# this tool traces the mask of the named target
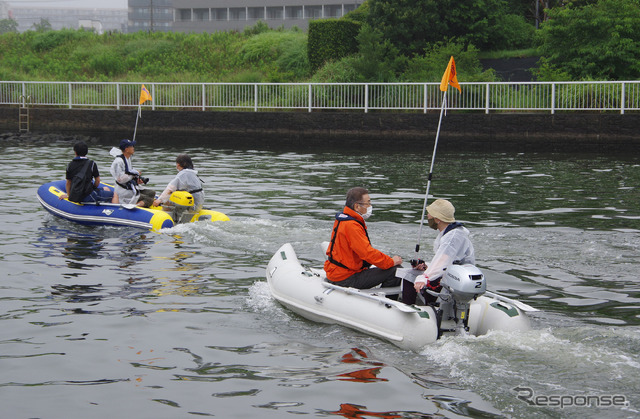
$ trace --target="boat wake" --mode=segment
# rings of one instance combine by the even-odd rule
[[[533,399],[537,403],[542,400],[540,408],[556,410],[559,406],[553,404],[553,400],[565,402],[563,417],[584,417],[585,397],[589,397],[590,406],[595,409],[616,408],[627,414],[639,412],[633,406],[635,397],[640,391],[635,379],[640,373],[639,349],[640,337],[636,328],[625,328],[615,329],[586,325],[581,327],[559,328],[550,327],[523,332],[511,331],[493,331],[481,336],[446,336],[434,343],[423,348],[421,354],[427,358],[427,364],[438,366],[439,373],[448,375],[489,400],[502,411],[512,411],[515,417],[525,417]],[[617,396],[618,405],[611,405],[612,398]]]

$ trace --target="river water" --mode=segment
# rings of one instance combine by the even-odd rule
[[[488,278],[488,288],[541,309],[532,315],[533,330],[521,333],[493,333],[479,337],[446,337],[417,354],[342,327],[309,322],[284,309],[271,298],[265,279],[265,265],[282,243],[291,242],[305,265],[321,266],[320,242],[329,238],[333,214],[342,208],[346,189],[360,184],[370,189],[375,212],[368,222],[374,247],[411,259],[418,235],[431,150],[398,153],[308,152],[285,150],[227,150],[204,147],[137,147],[133,161],[159,190],[175,175],[175,155],[188,151],[205,182],[206,207],[227,213],[231,222],[186,224],[158,233],[114,227],[86,227],[55,218],[38,205],[36,189],[43,182],[61,178],[72,155],[71,142],[2,143],[2,183],[0,187],[1,265],[4,278],[0,287],[0,402],[3,418],[106,418],[117,417],[168,418],[210,416],[229,418],[342,417],[430,418],[435,417],[613,418],[640,417],[640,164],[637,156],[438,153],[430,193],[453,201],[457,216],[472,232],[478,264]],[[111,144],[91,144],[89,156],[97,161],[107,181]],[[428,260],[435,232],[427,228],[421,232],[422,256]]]

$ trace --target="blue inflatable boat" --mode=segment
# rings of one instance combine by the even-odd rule
[[[143,208],[129,205],[106,203],[76,203],[59,197],[65,192],[66,180],[58,180],[41,185],[37,192],[37,198],[46,210],[56,216],[72,221],[89,225],[109,225],[134,227],[157,231],[161,229],[173,227],[177,222],[214,221],[229,221],[228,217],[223,213],[204,209],[197,212],[183,211],[179,213],[166,211],[161,207]],[[100,187],[107,187],[114,189],[111,185],[101,183]]]

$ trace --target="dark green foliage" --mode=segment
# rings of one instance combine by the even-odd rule
[[[527,48],[534,46],[535,29],[534,25],[526,22],[524,17],[514,14],[506,14],[497,17],[495,27],[492,36],[493,49],[509,50]]]
[[[248,27],[245,28],[243,32],[244,35],[247,36],[257,35],[266,32],[270,31],[268,24],[260,20],[258,21],[257,21],[255,25]]]
[[[601,0],[596,3],[580,7],[555,8],[549,12],[550,20],[544,23],[537,35],[543,59],[538,76],[540,80],[550,80],[569,77],[575,80],[583,79],[634,80],[640,78],[640,61],[638,55],[640,48],[640,5],[638,0]]]
[[[78,42],[91,37],[94,33],[83,30],[79,30],[63,29],[58,31],[50,31],[38,32],[33,38],[31,47],[37,52],[50,51],[65,44],[70,44],[76,42]]]
[[[389,41],[384,39],[381,32],[364,23],[356,39],[358,46],[357,53],[349,55],[339,60],[328,61],[316,74],[313,81],[322,82],[391,82],[397,80],[397,74],[402,71],[406,57],[399,55],[397,48]]]
[[[321,20],[314,20],[309,22],[308,43],[308,59],[313,72],[329,61],[338,60],[351,54],[357,52],[357,44],[356,37],[359,31],[361,23],[345,19],[323,19]]]
[[[44,32],[51,31],[52,27],[48,19],[42,18],[41,18],[39,23],[34,23],[31,28],[37,32]]]
[[[365,0],[361,5],[354,10],[348,13],[343,16],[344,19],[350,20],[362,23],[366,23],[368,21],[369,11],[369,4],[370,6],[369,0]]]
[[[468,44],[472,44],[481,49],[494,49],[504,45],[504,41],[496,36],[502,26],[499,19],[510,11],[505,0],[370,0],[370,8],[368,20],[372,27],[380,30],[386,39],[390,40],[404,55],[420,54],[433,43],[451,40]]]
[[[287,80],[291,79],[296,80],[304,79],[310,76],[311,73],[308,59],[307,44],[307,37],[302,34],[297,39],[284,43],[284,49],[276,60],[277,69],[282,73],[282,79]]]
[[[531,10],[535,9],[535,2],[540,0],[512,0],[506,3],[507,9],[507,13],[512,13],[517,15],[524,16]]]
[[[252,66],[256,65],[267,69],[265,76],[268,81],[279,81],[309,77],[309,66],[307,58],[307,39],[304,33],[297,31],[268,31],[248,38],[239,51],[239,57],[245,65]]]
[[[379,32],[364,24],[358,39],[359,43],[359,52],[338,61],[329,62],[315,73],[312,81],[319,82],[347,83],[352,82],[391,82],[395,81],[410,82],[440,82],[451,56],[455,56],[458,72],[459,81],[496,81],[493,70],[483,71],[478,56],[478,50],[472,46],[466,46],[461,43],[438,43],[427,49],[423,55],[408,58],[398,54],[397,50],[387,41],[383,40]]]
[[[354,69],[359,76],[357,81],[370,82],[391,82],[396,81],[396,75],[401,72],[406,58],[400,55],[397,48],[388,40],[384,39],[381,32],[372,28],[368,25],[363,25],[357,37],[359,53],[353,63]]]
[[[0,22],[0,34],[11,33],[17,33],[18,31],[18,23],[13,19],[1,19]]]
[[[233,83],[258,83],[263,82],[263,75],[261,72],[249,70],[244,70],[240,72],[235,74],[234,74],[229,77],[227,81]]]
[[[423,56],[415,57],[407,64],[405,72],[402,75],[402,81],[411,82],[435,82],[440,81],[445,71],[450,57],[454,55],[458,76],[458,81],[463,82],[495,81],[493,70],[483,71],[482,66],[478,58],[478,50],[472,46],[465,46],[461,43],[437,43],[427,50]]]
[[[121,56],[111,49],[104,49],[103,47],[102,51],[97,51],[88,58],[88,70],[96,74],[102,74],[111,77],[117,76],[125,71],[126,65]]]
[[[315,72],[311,80],[312,82],[319,83],[351,83],[362,79],[355,69],[355,64],[358,59],[354,54],[337,61],[331,61],[327,63]]]
[[[560,4],[556,4],[556,6],[558,6],[562,5],[574,8],[585,7],[583,6],[592,5],[598,3],[598,0],[567,0]],[[560,1],[556,0],[556,3],[560,3],[558,2]]]

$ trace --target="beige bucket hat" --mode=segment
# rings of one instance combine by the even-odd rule
[[[447,223],[451,223],[455,222],[454,216],[455,210],[454,206],[448,201],[443,199],[436,199],[433,203],[427,206],[427,211],[431,216],[440,220]]]

